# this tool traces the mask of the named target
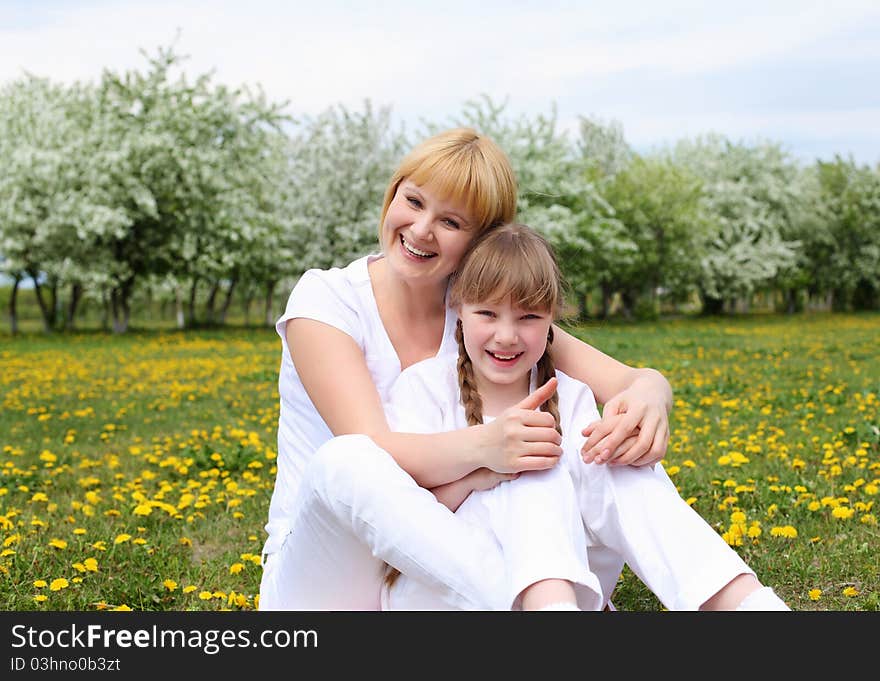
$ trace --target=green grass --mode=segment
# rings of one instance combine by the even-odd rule
[[[274,478],[279,342],[271,328],[233,328],[185,333],[152,330],[117,336],[91,331],[77,334],[0,336],[0,609],[88,610],[119,607],[156,610],[252,609],[259,586],[259,555]],[[683,497],[739,551],[760,576],[796,609],[875,610],[879,608],[877,496],[880,485],[880,359],[877,352],[880,315],[816,315],[794,317],[758,316],[724,319],[686,319],[645,324],[590,324],[574,331],[611,355],[632,364],[656,366],[670,378],[675,394],[672,440],[665,464]],[[659,610],[657,599],[627,570],[613,597],[623,610]],[[808,596],[813,588],[822,591],[817,601]]]

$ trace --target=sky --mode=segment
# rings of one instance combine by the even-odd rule
[[[627,141],[642,154],[713,131],[739,142],[775,141],[804,163],[840,155],[871,166],[880,163],[880,4],[879,0],[698,2],[685,0],[592,2],[473,0],[359,2],[334,0],[216,0],[0,0],[0,86],[29,72],[58,82],[97,81],[105,67],[118,72],[147,67],[142,50],[154,55],[162,45],[188,57],[185,70],[193,76],[213,71],[215,83],[261,86],[271,101],[287,101],[291,115],[314,115],[336,104],[360,110],[368,99],[374,107],[389,106],[395,120],[416,131],[421,121],[452,122],[467,101],[487,95],[511,116],[549,114],[555,109],[561,128],[575,131],[580,115],[621,124]]]

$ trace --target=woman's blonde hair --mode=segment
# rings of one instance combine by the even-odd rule
[[[475,236],[487,229],[512,221],[515,217],[517,192],[516,179],[508,157],[490,138],[464,127],[446,130],[423,141],[406,155],[392,176],[385,193],[379,226],[380,234],[387,212],[401,182],[407,179],[420,186],[429,185],[443,200],[463,198],[468,213],[474,221]]]
[[[547,311],[555,320],[560,317],[564,304],[564,281],[552,248],[545,238],[527,226],[520,224],[507,224],[485,233],[470,246],[451,279],[448,302],[451,307],[458,307],[462,304],[497,303],[508,301],[513,305],[522,309]],[[458,370],[461,399],[469,425],[482,424],[482,402],[477,390],[471,361],[465,349],[460,319],[455,333],[459,348]],[[550,351],[554,334],[551,326],[546,349],[537,365],[537,385],[542,385],[556,374]],[[555,392],[540,408],[554,416],[557,430],[562,433],[558,410],[558,396]]]

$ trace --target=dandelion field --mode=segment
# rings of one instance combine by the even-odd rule
[[[235,328],[194,332],[143,331],[116,337],[95,332],[53,336],[0,336],[0,610],[252,610],[257,606],[263,530],[274,480],[279,343],[272,329]],[[587,324],[573,331],[623,362],[658,367],[671,381],[675,396],[670,447],[664,463],[682,495],[795,610],[880,610],[880,535],[874,503],[880,490],[880,314],[761,316],[721,319],[685,319],[638,325]],[[632,573],[626,570],[613,599],[622,610],[656,610],[662,607]]]

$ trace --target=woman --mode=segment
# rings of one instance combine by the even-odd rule
[[[385,195],[380,226],[381,255],[360,258],[344,269],[305,272],[291,294],[286,311],[276,324],[283,346],[279,389],[281,397],[277,478],[269,513],[260,609],[377,609],[385,562],[407,575],[445,590],[464,609],[506,608],[498,579],[504,567],[491,535],[458,519],[427,490],[461,478],[480,467],[511,473],[552,468],[561,456],[560,435],[533,410],[549,397],[539,388],[528,402],[491,423],[438,434],[395,433],[389,429],[382,407],[391,384],[404,368],[429,357],[458,350],[454,339],[455,315],[446,305],[448,280],[471,241],[486,230],[514,220],[517,185],[507,157],[490,139],[469,129],[452,129],[430,138],[411,151],[393,175]],[[666,451],[671,390],[665,378],[653,369],[628,367],[554,326],[553,362],[561,371],[589,385],[604,408],[603,419],[585,430],[584,461],[642,465],[658,462]]]

